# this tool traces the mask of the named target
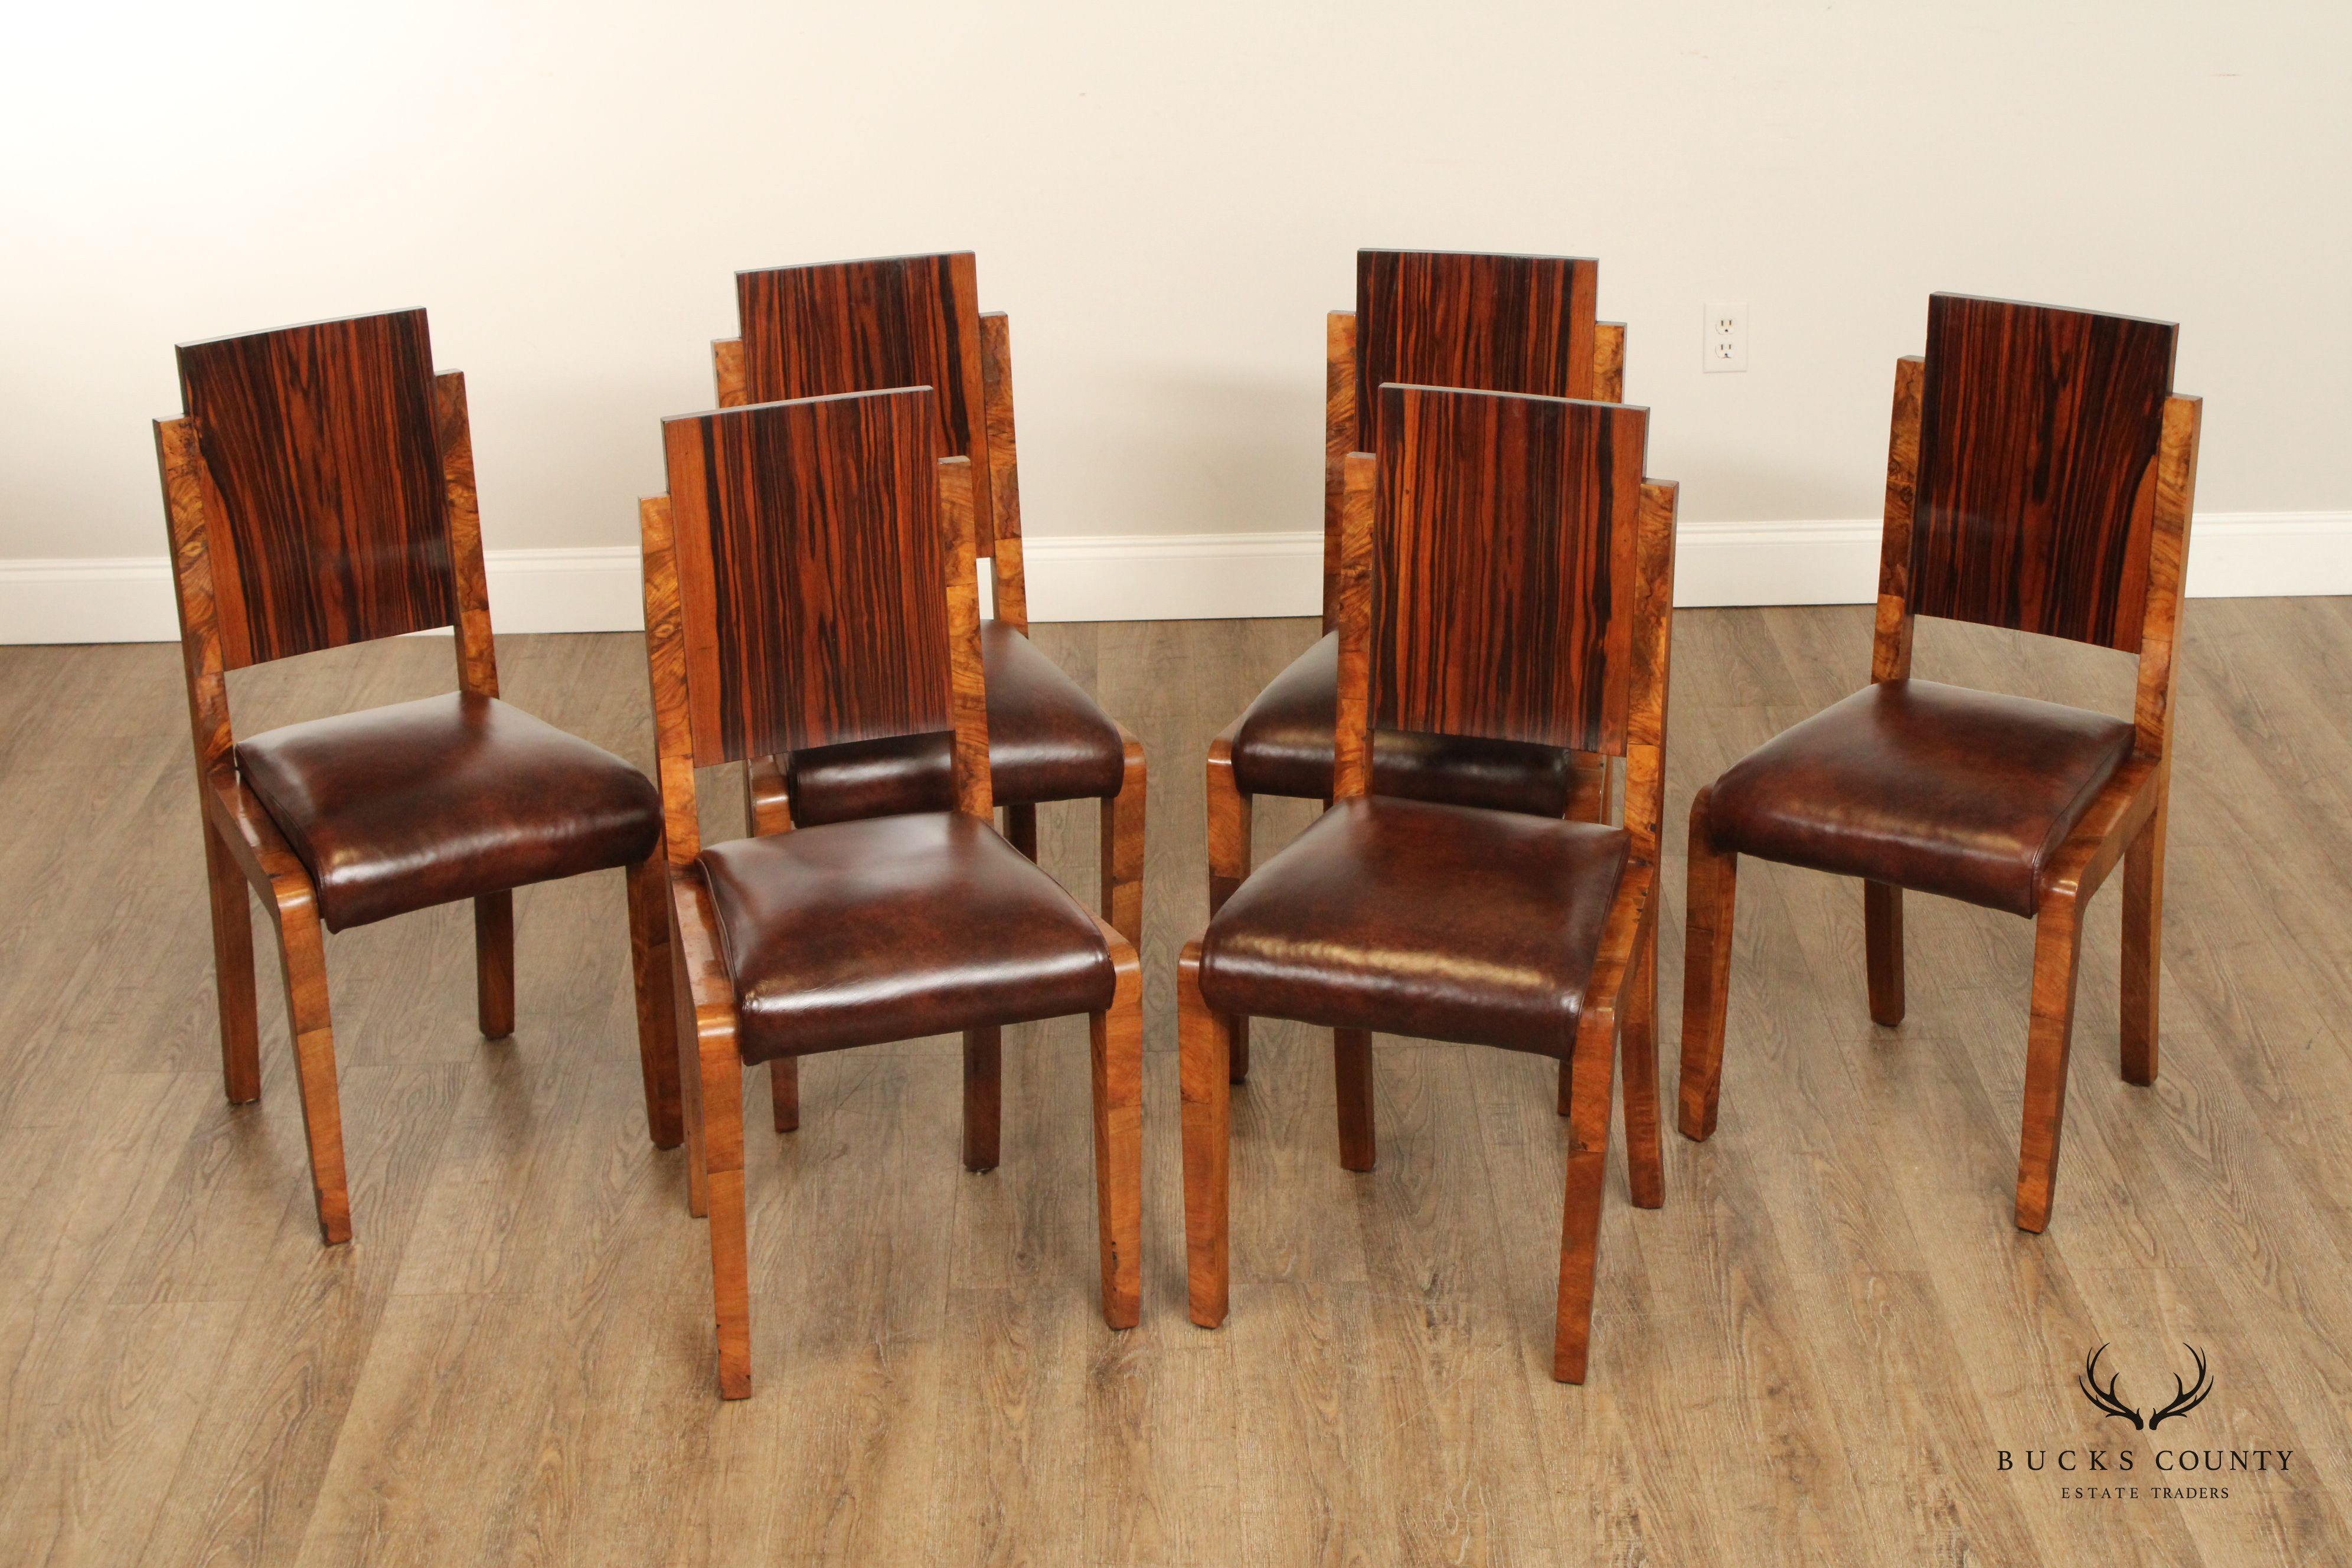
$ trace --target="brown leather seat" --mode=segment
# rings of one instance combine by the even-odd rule
[[[741,1057],[747,1062],[1103,1009],[1111,1005],[1116,977],[1107,943],[1096,921],[1064,889],[985,824],[956,811],[843,822],[724,843],[701,853],[736,991]]]
[[[1577,775],[1570,752],[1522,742],[1381,731],[1373,740],[1373,793],[1559,818],[1568,811]],[[1232,763],[1235,785],[1243,794],[1327,799],[1332,791],[1337,714],[1338,635],[1327,634],[1265,687],[1245,710],[1234,741]]]
[[[1707,826],[1719,849],[1905,887],[2028,916],[2035,914],[2052,858],[2109,776],[2131,753],[2135,731],[2130,722],[2063,706],[1913,679],[1876,683],[1780,734],[1743,759],[1714,784]]]
[[[320,915],[330,931],[346,929],[438,904],[646,859],[661,836],[661,805],[654,784],[623,759],[492,698],[456,692],[288,726],[242,740],[235,747],[239,771],[316,880]]]
[[[1124,744],[1117,725],[1088,695],[1024,635],[991,620],[982,626],[992,795],[998,805],[1115,796],[1121,792],[1125,765]],[[953,809],[955,797],[947,733],[837,745],[802,752],[792,757],[787,777],[795,823],[820,824],[884,815]]]
[[[1360,797],[1340,801],[1239,888],[1212,920],[1202,942],[1202,996],[1219,1013],[1289,1017],[1336,1027],[1385,1030],[1428,1038],[1495,1045],[1563,1058],[1570,1049],[1601,930],[1629,855],[1630,836],[1621,828],[1407,800]]]

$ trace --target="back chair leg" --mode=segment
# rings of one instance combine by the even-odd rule
[[[2038,914],[2015,1222],[2020,1228],[2039,1234],[2046,1227],[2051,1213],[2059,1159],[2081,938],[2080,902],[2071,889],[2058,889],[2045,896]]]
[[[332,1245],[350,1241],[352,1230],[322,931],[310,889],[279,887],[275,899],[289,1028],[293,1039],[319,1224],[324,1242]]]
[[[1377,1153],[1370,1032],[1353,1029],[1334,1029],[1334,1058],[1341,1165],[1353,1172],[1370,1172],[1376,1167]]]
[[[1899,1025],[1905,1016],[1903,930],[1903,889],[1897,886],[1873,880],[1864,880],[1866,970],[1870,1015],[1875,1024],[1890,1027]]]
[[[963,1031],[963,1158],[966,1170],[976,1173],[992,1170],[998,1164],[1000,1138],[1002,1027],[985,1026]]]
[[[649,1134],[656,1148],[667,1149],[677,1147],[684,1136],[678,1058],[674,1039],[675,1010],[670,992],[672,971],[667,909],[667,857],[658,844],[650,858],[627,869],[626,889],[636,1021]]]
[[[732,1028],[719,1030],[700,1041],[698,1052],[703,1153],[706,1163],[720,1395],[727,1400],[747,1397],[751,1391],[747,1229],[743,1163],[742,1068]]]
[[[1130,1329],[1139,1321],[1141,1210],[1142,1055],[1141,972],[1134,948],[1121,942],[1112,947],[1118,983],[1109,1011],[1090,1016],[1092,1089],[1102,1309],[1106,1323],[1113,1329]]]
[[[514,1028],[514,959],[511,891],[501,891],[474,899],[478,991],[478,1017],[483,1037],[493,1040],[509,1037]]]
[[[1664,1202],[1663,1155],[1658,1094],[1656,1030],[1656,928],[1654,921],[1643,940],[1626,1015],[1622,1025],[1619,1048],[1623,1063],[1622,1090],[1630,1191],[1633,1204],[1640,1208],[1660,1208]]]
[[[2121,994],[2121,1068],[2124,1080],[2141,1087],[2154,1084],[2158,1074],[2163,887],[2168,788],[2166,783],[2150,816],[2126,850],[2124,886]]]
[[[774,1129],[779,1134],[797,1131],[800,1120],[800,1089],[796,1058],[776,1058],[769,1066],[772,1107]]]
[[[1736,896],[1737,855],[1716,847],[1706,829],[1711,786],[1701,788],[1694,801],[1689,829],[1686,934],[1678,1123],[1685,1137],[1704,1141],[1716,1128],[1725,1037]]]
[[[1035,804],[1015,804],[1006,805],[1006,837],[1021,854],[1034,862],[1037,857],[1037,818]]]
[[[1125,762],[1120,793],[1099,803],[1100,847],[1099,862],[1100,906],[1103,918],[1140,952],[1142,939],[1147,791],[1146,763],[1141,744],[1121,729]]]
[[[1180,956],[1178,980],[1182,1151],[1189,1309],[1192,1322],[1213,1329],[1223,1321],[1228,1310],[1229,1257],[1230,1063],[1226,1019],[1207,1008],[1199,985],[1200,948],[1195,942],[1187,944]]]
[[[1221,735],[1211,748],[1206,782],[1208,855],[1210,868],[1209,901],[1212,917],[1248,875],[1251,870],[1253,797],[1238,790],[1228,756],[1229,738]],[[1228,1019],[1231,1083],[1244,1083],[1249,1071],[1249,1040],[1247,1018]]]
[[[1605,1175],[1617,1028],[1612,1008],[1589,1008],[1580,1019],[1570,1059],[1574,1074],[1572,1131],[1567,1171],[1553,1376],[1559,1382],[1581,1384],[1586,1373],[1596,1270],[1598,1233]]]
[[[249,1103],[260,1098],[257,983],[247,879],[208,815],[203,826],[215,962],[215,974],[226,1094],[231,1104]]]

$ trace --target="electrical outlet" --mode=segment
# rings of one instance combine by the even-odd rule
[[[1703,324],[1703,371],[1709,374],[1743,373],[1748,369],[1748,307],[1745,301],[1711,301],[1706,305]]]

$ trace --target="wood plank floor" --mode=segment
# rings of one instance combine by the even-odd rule
[[[261,928],[265,1100],[234,1110],[221,1097],[197,821],[173,647],[0,648],[0,1563],[2314,1563],[2352,1562],[2352,599],[2190,605],[2168,887],[2162,1079],[2137,1091],[2116,1075],[2117,891],[2091,915],[2057,1218],[2038,1239],[2010,1225],[2032,937],[2027,921],[1922,898],[1910,900],[1910,1021],[1881,1031],[1865,1017],[1858,889],[1776,866],[1744,868],[1721,1131],[1705,1146],[1667,1134],[1668,1206],[1631,1210],[1617,1161],[1603,1221],[1591,1381],[1574,1390],[1548,1378],[1565,1140],[1545,1061],[1382,1037],[1376,1050],[1381,1166],[1360,1177],[1338,1167],[1328,1036],[1261,1023],[1253,1081],[1235,1100],[1234,1310],[1214,1334],[1185,1320],[1171,959],[1204,920],[1201,762],[1208,739],[1315,631],[1303,621],[1045,626],[1039,640],[1144,740],[1151,758],[1145,1313],[1117,1336],[1096,1315],[1084,1021],[1008,1031],[1003,1168],[961,1171],[957,1047],[933,1039],[807,1062],[801,1131],[750,1141],[757,1397],[725,1408],[714,1397],[706,1240],[683,1212],[681,1159],[645,1142],[618,872],[520,895],[520,1030],[498,1045],[474,1033],[467,912],[451,908],[342,935],[331,947],[357,1242],[318,1245],[269,935]],[[1682,826],[1692,792],[1753,743],[1857,686],[1867,669],[1867,609],[1684,612],[1674,666],[1662,1063],[1671,1087],[1679,1010]],[[646,765],[651,752],[642,644],[622,636],[508,638],[499,650],[509,698]],[[446,644],[415,638],[253,672],[234,688],[241,730],[446,688]],[[1922,673],[2127,712],[2128,659],[1922,622]],[[2208,1404],[2155,1434],[2097,1419],[2073,1378],[2101,1342],[2128,1396],[2151,1406],[2198,1344],[2217,1381]],[[1092,806],[1045,809],[1043,858],[1076,889],[1094,887]],[[2137,1452],[2130,1476],[2029,1468],[2087,1448]],[[1271,801],[1259,812],[1260,858],[1308,821],[1311,806]],[[2154,1473],[2158,1448],[2220,1455],[2221,1475]],[[2254,1450],[2293,1450],[2285,1474],[2226,1468]],[[2067,1498],[2063,1485],[2120,1483],[2138,1498]],[[740,820],[722,783],[712,825]]]

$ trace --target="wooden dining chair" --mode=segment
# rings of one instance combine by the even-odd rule
[[[174,573],[206,858],[226,1092],[236,1104],[259,1098],[258,1033],[247,885],[276,920],[320,1230],[329,1244],[352,1237],[323,935],[435,905],[473,900],[479,1028],[498,1039],[515,1026],[511,889],[593,870],[625,867],[640,1052],[651,1137],[664,1148],[681,1141],[656,789],[634,766],[501,701],[488,613],[463,374],[434,373],[424,310],[353,318],[184,345],[177,351],[184,416],[154,424]],[[304,653],[439,627],[454,628],[457,691],[284,727],[239,741],[230,724],[227,672]]]
[[[1390,382],[1621,402],[1625,327],[1595,320],[1598,262],[1590,258],[1369,249],[1358,252],[1357,309],[1328,316],[1323,637],[1270,683],[1212,743],[1206,770],[1211,908],[1213,912],[1250,872],[1254,796],[1332,799],[1338,668],[1337,583],[1344,465],[1349,454],[1378,447],[1376,387]],[[1598,820],[1608,811],[1609,777],[1603,763],[1545,746],[1391,732],[1378,737],[1373,763],[1381,792],[1543,816]],[[1248,1038],[1244,1024],[1232,1042],[1234,1081],[1248,1075]]]
[[[1012,843],[1035,859],[1037,805],[1066,800],[1098,800],[1100,911],[1133,945],[1141,945],[1147,776],[1143,747],[1031,641],[1022,541],[1008,316],[978,311],[975,256],[959,251],[738,272],[739,337],[712,344],[719,406],[918,385],[934,387],[940,452],[971,459],[977,555],[989,560],[992,614],[981,630],[988,700],[992,789]],[[948,809],[954,800],[947,747],[935,737],[752,759],[746,781],[751,831],[899,811]],[[770,1068],[776,1128],[784,1132],[799,1124],[795,1064],[782,1058]]]
[[[1380,388],[1381,451],[1349,456],[1342,490],[1335,805],[1230,896],[1179,961],[1180,1052],[1189,1293],[1193,1321],[1214,1327],[1227,1315],[1231,1020],[1255,1013],[1334,1027],[1341,1164],[1368,1172],[1375,1158],[1370,1030],[1531,1051],[1567,1061],[1573,1085],[1554,1376],[1583,1381],[1615,1058],[1622,1047],[1630,1185],[1637,1205],[1664,1202],[1656,1095],[1654,933],[1676,489],[1643,479],[1648,411],[1615,405],[1389,384]],[[1374,734],[1390,731],[1617,756],[1626,763],[1622,826],[1390,792],[1370,764]]]
[[[740,1073],[746,1065],[960,1029],[965,1038],[964,1163],[976,1172],[996,1164],[999,1137],[998,1040],[1003,1025],[1077,1013],[1090,1016],[1102,1310],[1112,1328],[1132,1327],[1139,1310],[1141,1033],[1139,970],[1133,946],[995,832],[974,552],[974,463],[937,455],[935,394],[929,387],[780,402],[665,421],[669,494],[642,502],[648,640],[677,955],[692,1212],[710,1217],[721,1395],[739,1399],[751,1388]],[[873,811],[701,847],[695,769],[836,746],[888,747],[919,740],[946,749],[954,793],[943,809]]]
[[[1938,293],[1929,300],[1927,353],[1897,361],[1871,686],[1767,742],[1697,794],[1692,807],[1680,1126],[1694,1140],[1714,1131],[1720,1088],[1738,858],[1741,854],[1863,879],[1869,1012],[1884,1026],[1903,1021],[1902,890],[1929,892],[2029,917],[2037,921],[2015,1224],[2039,1233],[2051,1217],[2084,906],[2119,858],[2126,863],[2121,1022],[2123,1078],[2140,1086],[2155,1081],[2162,885],[2174,668],[2200,420],[2200,400],[2170,392],[2177,328],[2168,323]],[[1911,674],[1914,620],[1923,615],[2069,639],[2138,656],[2134,720],[1916,679]]]

